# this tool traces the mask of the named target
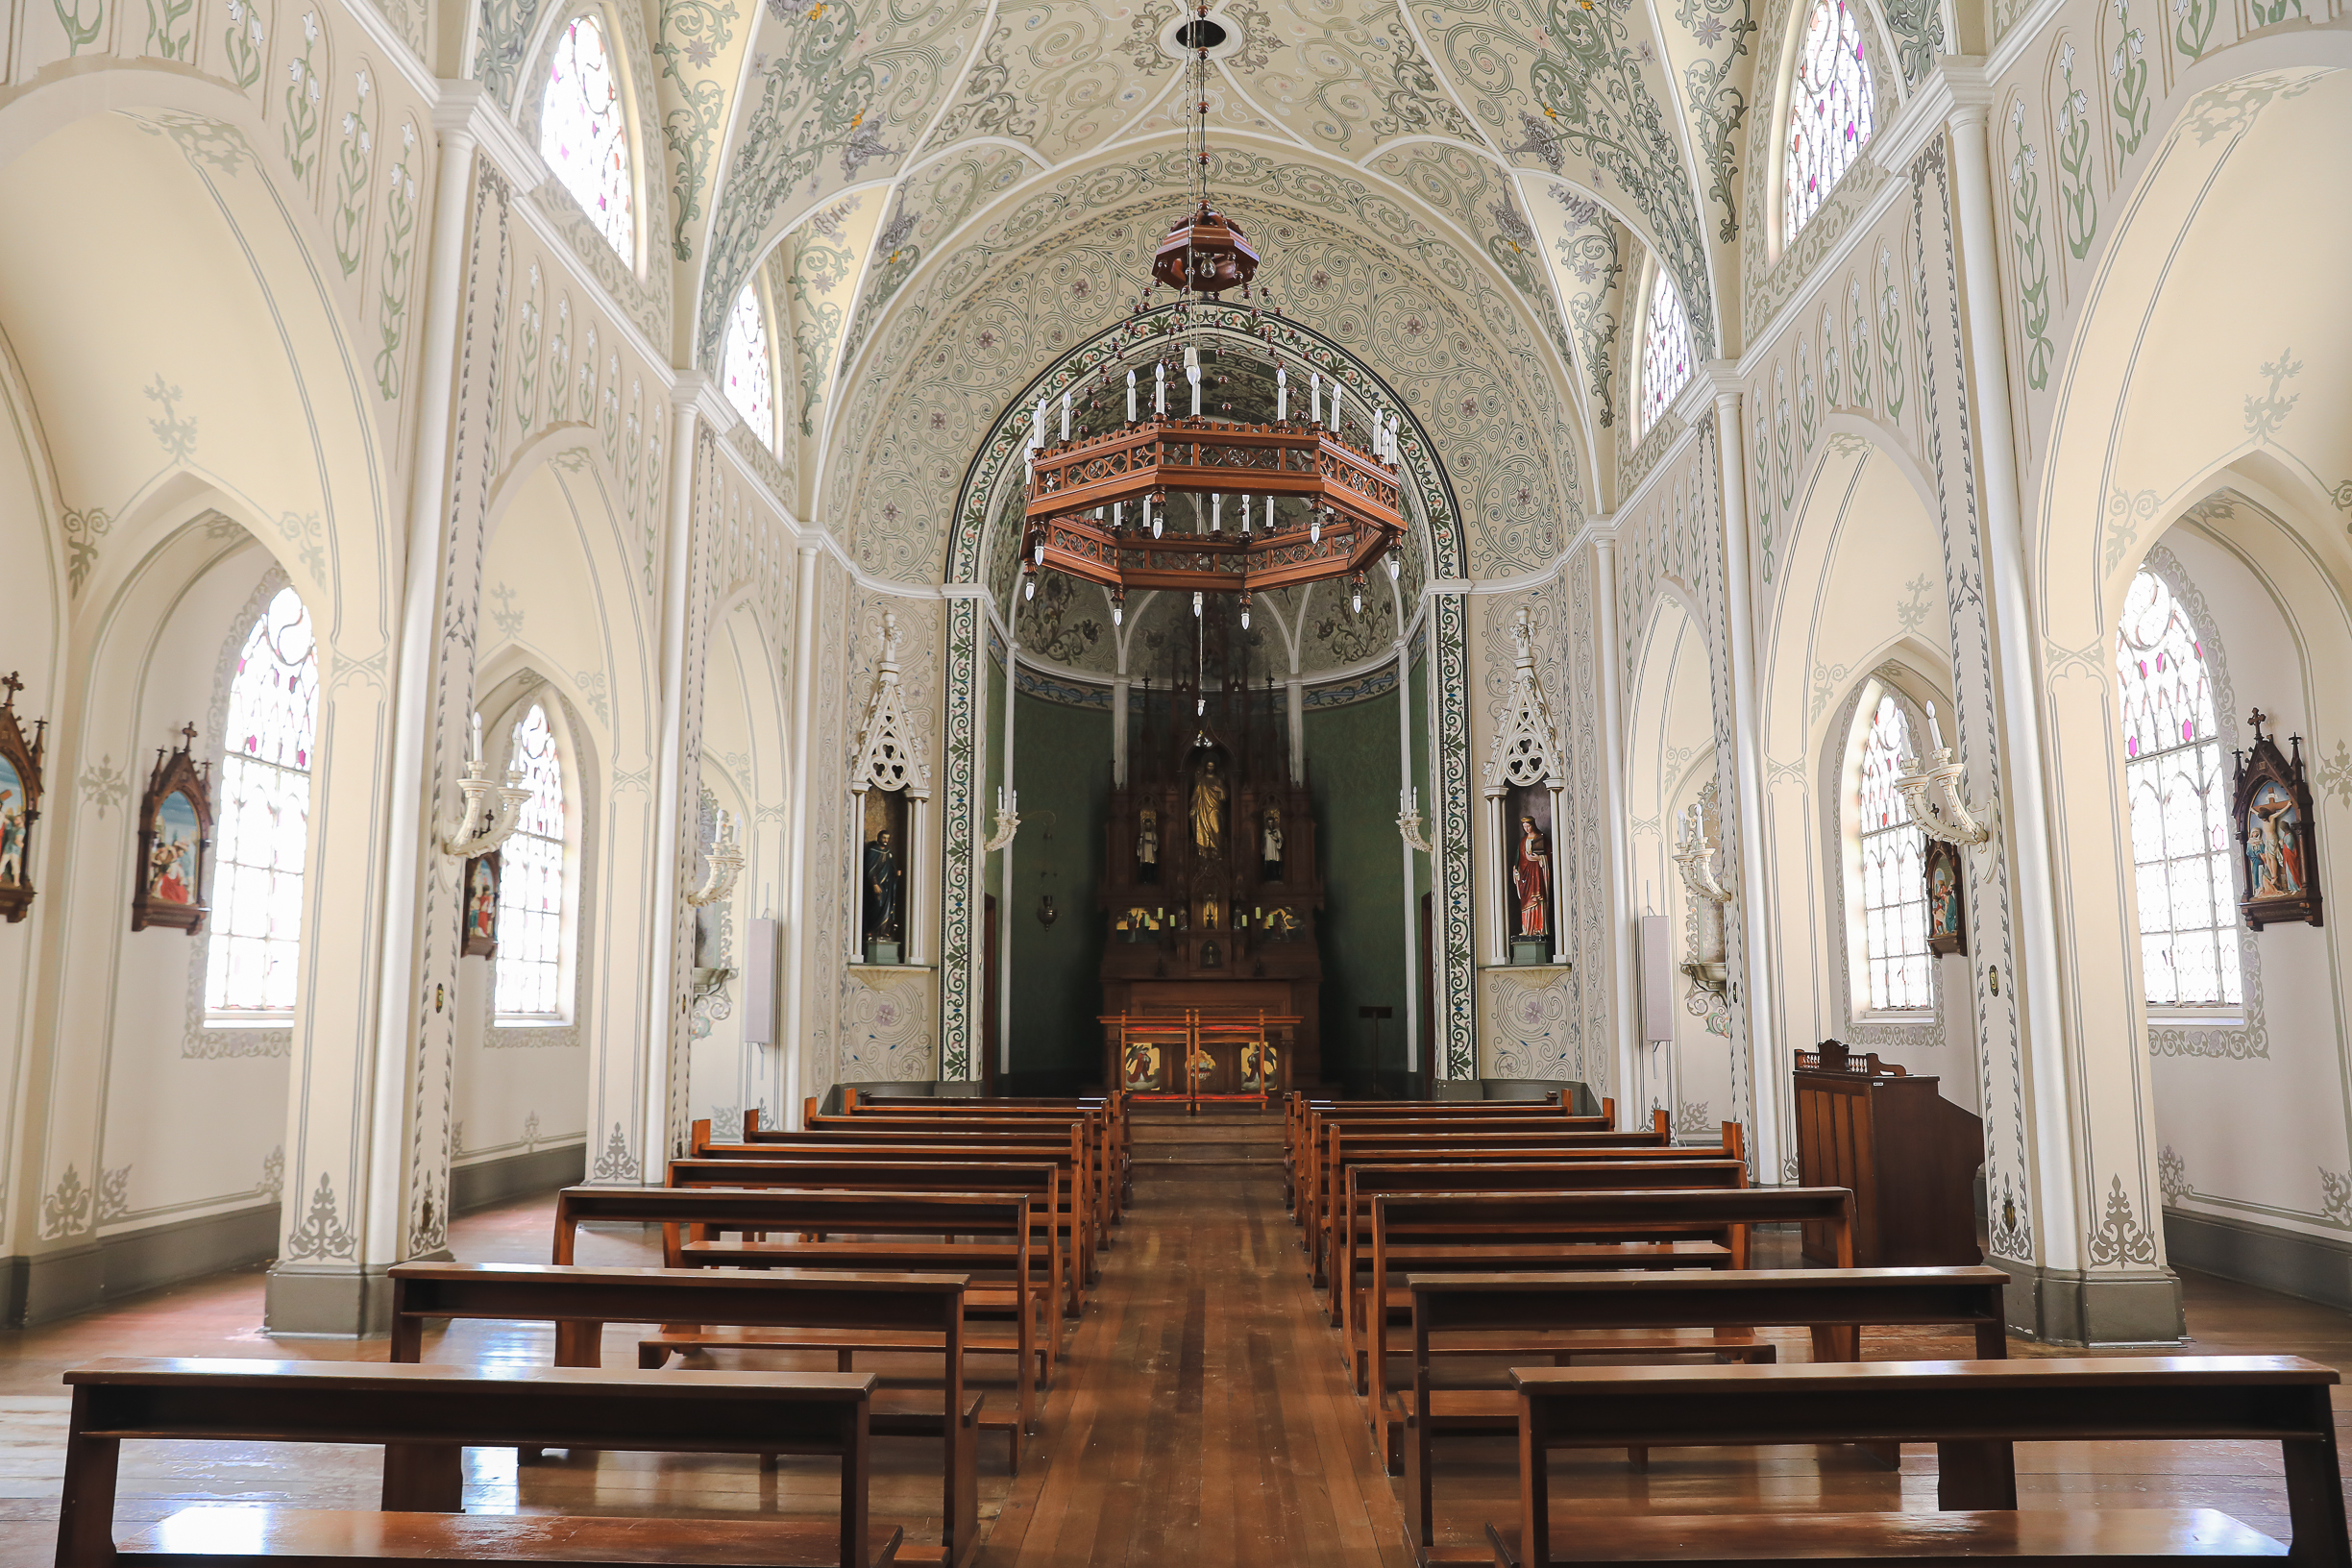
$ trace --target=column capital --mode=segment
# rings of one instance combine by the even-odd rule
[[[461,136],[469,147],[478,138],[471,123],[476,108],[485,97],[485,90],[479,82],[472,80],[443,80],[439,85],[439,94],[431,109],[431,124],[445,141]]]
[[[1720,411],[1728,408],[1734,415],[1741,391],[1741,381],[1737,360],[1715,359],[1703,362],[1696,369],[1694,378],[1708,386]]]

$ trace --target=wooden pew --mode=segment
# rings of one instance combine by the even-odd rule
[[[1314,1190],[1330,1127],[1335,1124],[1387,1129],[1400,1134],[1411,1132],[1416,1124],[1426,1124],[1422,1131],[1444,1132],[1459,1129],[1495,1132],[1521,1131],[1604,1135],[1625,1132],[1649,1133],[1652,1140],[1662,1144],[1672,1140],[1664,1112],[1656,1113],[1649,1129],[1618,1130],[1602,1117],[1572,1115],[1560,1109],[1507,1102],[1480,1102],[1471,1106],[1415,1106],[1407,1111],[1392,1106],[1368,1108],[1310,1106],[1305,1113],[1293,1146],[1286,1151],[1286,1169],[1300,1190]]]
[[[1076,1136],[1085,1170],[1100,1219],[1106,1225],[1120,1215],[1121,1208],[1111,1173],[1108,1151],[1109,1130],[1102,1116],[1057,1111],[1051,1114],[977,1116],[946,1120],[934,1116],[871,1114],[808,1117],[804,1131],[885,1134],[931,1139],[1037,1135],[1066,1127]],[[769,1136],[764,1130],[746,1141],[757,1142]]]
[[[1488,1524],[1494,1563],[1511,1568],[1558,1562],[1749,1561],[1840,1557],[1979,1564],[1987,1556],[2052,1562],[2079,1557],[2238,1559],[2281,1555],[2280,1544],[2215,1509],[2018,1508],[2014,1441],[2251,1440],[2282,1445],[2295,1563],[2352,1564],[2329,1390],[2340,1379],[2336,1370],[2294,1357],[2157,1357],[1739,1366],[1518,1368],[1511,1373],[1518,1396],[1523,1499],[1517,1527]],[[1573,1556],[1552,1556],[1547,1458],[1554,1448],[1825,1443],[1892,1440],[1939,1444],[1939,1512],[1576,1515]]]
[[[689,1153],[717,1155],[772,1144],[845,1150],[891,1147],[941,1148],[955,1145],[1054,1151],[1066,1155],[1073,1177],[1067,1185],[1073,1202],[1084,1193],[1090,1215],[1090,1234],[1082,1241],[1090,1261],[1108,1229],[1103,1182],[1094,1155],[1093,1130],[1083,1123],[1018,1124],[1006,1131],[998,1123],[943,1125],[933,1120],[903,1124],[856,1120],[796,1133],[758,1128],[755,1137],[736,1145],[711,1141]]]
[[[1456,1114],[1458,1119],[1475,1120],[1497,1115],[1558,1115],[1567,1129],[1607,1131],[1614,1123],[1614,1100],[1605,1100],[1603,1115],[1579,1115],[1569,1111],[1556,1091],[1540,1101],[1487,1102],[1385,1101],[1314,1099],[1295,1090],[1285,1102],[1286,1200],[1290,1199],[1289,1178],[1302,1157],[1302,1150],[1312,1141],[1312,1123],[1324,1115],[1404,1116]]]
[[[1506,1345],[1460,1343],[1454,1353],[1481,1358],[1528,1355],[1530,1334],[1629,1330],[1654,1336],[1727,1324],[1804,1327],[1812,1331],[1815,1361],[1859,1360],[1854,1341],[1863,1326],[1966,1327],[1973,1332],[1978,1360],[2000,1360],[2007,1356],[2002,1293],[2009,1276],[1986,1266],[1924,1269],[1820,1269],[1644,1274],[1534,1273],[1410,1274],[1408,1279],[1412,1326],[1409,1411],[1402,1429],[1408,1536],[1419,1561],[1491,1562],[1490,1546],[1445,1551],[1434,1547],[1431,1450],[1436,1434],[1515,1432],[1519,1398],[1511,1388],[1435,1389],[1432,1376],[1440,1335],[1507,1335]],[[1645,1349],[1704,1350],[1704,1340],[1658,1339]],[[1561,1340],[1540,1348],[1549,1354],[1592,1353],[1585,1345]],[[1605,1352],[1624,1353],[1633,1342],[1616,1341]]]
[[[298,1562],[354,1558],[573,1563],[726,1562],[869,1568],[894,1561],[903,1531],[868,1523],[870,1374],[659,1372],[233,1360],[114,1359],[69,1369],[62,1380],[73,1391],[56,1555],[57,1568],[112,1568],[119,1562]],[[826,1521],[608,1518],[462,1513],[463,1447],[582,1447],[609,1451],[756,1454],[778,1452],[838,1458],[841,1470],[839,1518]],[[385,1445],[380,1509],[349,1511],[206,1504],[181,1510],[117,1547],[112,1524],[123,1439]]]
[[[556,1197],[554,1263],[574,1263],[577,1226],[590,1221],[662,1225],[666,1267],[782,1266],[960,1274],[1008,1271],[1016,1294],[1015,1335],[1009,1346],[966,1334],[967,1353],[1011,1351],[1020,1371],[1016,1379],[1020,1431],[1034,1430],[1035,1388],[1045,1368],[1038,1333],[1040,1295],[1035,1286],[1028,1199],[1017,1194],[983,1195],[763,1188],[693,1188],[587,1186],[563,1188]],[[684,1241],[679,1233],[690,1226],[747,1236],[772,1232],[891,1237],[975,1237],[964,1242],[904,1240],[736,1244]],[[726,1342],[750,1346],[740,1335]],[[575,1326],[580,1335],[600,1332]]]
[[[1367,1142],[1349,1148],[1328,1170],[1329,1191],[1314,1204],[1319,1213],[1311,1240],[1311,1283],[1322,1287],[1351,1235],[1368,1235],[1369,1213],[1346,1197],[1349,1172],[1369,1165],[1397,1166],[1439,1164],[1462,1166],[1616,1165],[1633,1171],[1655,1165],[1686,1165],[1696,1163],[1737,1165],[1741,1173],[1737,1181],[1693,1177],[1686,1173],[1663,1177],[1654,1183],[1638,1177],[1599,1184],[1610,1187],[1746,1185],[1746,1164],[1735,1153],[1724,1148],[1629,1147],[1543,1144],[1529,1146],[1511,1140],[1497,1144],[1469,1135],[1433,1148],[1426,1139]],[[1562,1186],[1584,1187],[1597,1185],[1580,1178]]]
[[[1062,1173],[1052,1164],[795,1160],[683,1159],[669,1162],[666,1185],[676,1188],[772,1187],[800,1189],[848,1189],[919,1192],[1019,1193],[1031,1199],[1034,1260],[1045,1280],[1045,1346],[1048,1382],[1057,1354],[1058,1334],[1050,1331],[1062,1322],[1065,1275],[1060,1225],[1055,1223]],[[1013,1304],[986,1286],[967,1299],[973,1315],[1009,1315]]]
[[[1339,1190],[1338,1170],[1365,1145],[1380,1144],[1396,1158],[1412,1160],[1449,1156],[1456,1151],[1524,1149],[1533,1159],[1546,1149],[1572,1152],[1596,1149],[1666,1150],[1675,1146],[1662,1111],[1652,1128],[1629,1131],[1562,1131],[1522,1119],[1488,1121],[1467,1129],[1416,1120],[1361,1122],[1351,1118],[1325,1121],[1305,1180],[1310,1196],[1309,1234],[1326,1220]],[[1691,1153],[1740,1153],[1736,1124],[1727,1124],[1726,1142],[1712,1150],[1695,1149]]]
[[[1748,1269],[1751,1227],[1755,1224],[1818,1223],[1825,1225],[1850,1268],[1854,1202],[1848,1188],[1741,1188],[1724,1171],[1721,1186],[1676,1188],[1581,1189],[1501,1189],[1462,1184],[1457,1190],[1433,1189],[1450,1177],[1424,1167],[1368,1167],[1370,1178],[1359,1186],[1370,1213],[1369,1244],[1353,1248],[1358,1264],[1369,1263],[1366,1284],[1350,1297],[1348,1344],[1359,1391],[1379,1399],[1391,1325],[1409,1321],[1409,1296],[1394,1280],[1400,1274],[1625,1266]],[[1693,1249],[1694,1256],[1663,1262],[1624,1265],[1584,1262],[1577,1253],[1605,1246]]]
[[[984,1117],[993,1115],[1027,1116],[1056,1113],[1102,1114],[1110,1131],[1110,1148],[1115,1158],[1115,1172],[1122,1176],[1131,1167],[1132,1127],[1128,1098],[1122,1093],[1064,1099],[1034,1097],[992,1098],[977,1097],[944,1097],[875,1098],[845,1085],[844,1113],[848,1115],[927,1116],[945,1118]]]
[[[558,1365],[600,1365],[600,1329],[605,1322],[694,1322],[791,1329],[851,1330],[893,1336],[895,1348],[937,1351],[943,1359],[941,1389],[876,1388],[869,1404],[871,1435],[939,1437],[943,1446],[943,1543],[939,1549],[902,1542],[897,1560],[968,1563],[977,1551],[977,1433],[986,1395],[964,1388],[965,1275],[779,1270],[753,1276],[700,1270],[411,1262],[394,1264],[390,1359],[394,1363],[420,1363],[427,1318],[547,1322],[558,1326]],[[580,1335],[574,1325],[591,1325],[595,1336]],[[668,1353],[656,1350],[649,1364],[659,1366]]]
[[[1072,1317],[1083,1311],[1088,1286],[1100,1275],[1095,1248],[1103,1228],[1083,1171],[1081,1153],[1057,1134],[972,1140],[943,1134],[925,1141],[894,1136],[860,1137],[831,1132],[778,1135],[748,1144],[711,1142],[699,1133],[706,1123],[695,1122],[688,1157],[698,1160],[782,1161],[841,1164],[870,1160],[882,1163],[953,1164],[979,1163],[1014,1164],[1051,1164],[1062,1172],[1058,1212],[1035,1215],[1041,1229],[1051,1222],[1066,1238],[1065,1257],[1070,1277],[1065,1309]]]

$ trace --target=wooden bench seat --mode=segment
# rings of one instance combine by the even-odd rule
[[[259,1561],[307,1563],[347,1560],[418,1568],[442,1568],[455,1562],[542,1564],[550,1568],[674,1568],[685,1562],[716,1568],[772,1568],[776,1565],[839,1561],[835,1528],[825,1521],[695,1519],[315,1510],[262,1505],[205,1504],[184,1508],[127,1537],[115,1560],[182,1567],[196,1562]],[[905,1561],[898,1526],[870,1526],[866,1562],[876,1566]]]
[[[370,1511],[207,1507],[178,1511],[132,1544],[132,1559],[176,1563],[369,1558],[420,1562],[454,1556],[552,1564],[597,1561],[596,1544],[616,1548],[619,1561],[757,1561],[806,1568],[867,1568],[894,1559],[902,1531],[869,1524],[870,1374],[685,1372],[232,1360],[113,1359],[69,1369],[62,1378],[73,1393],[55,1557],[59,1568],[111,1568],[120,1560],[113,1522],[123,1439],[383,1446],[380,1507]],[[466,1447],[584,1447],[600,1451],[821,1456],[840,1461],[839,1509],[832,1521],[745,1521],[704,1533],[712,1554],[699,1556],[692,1543],[707,1524],[669,1521],[464,1516],[462,1451]]]
[[[2051,1561],[2085,1556],[2142,1561],[2169,1556],[2276,1557],[2340,1568],[2351,1561],[2330,1390],[2340,1380],[2336,1370],[2294,1357],[2162,1357],[1732,1366],[1518,1368],[1512,1375],[1519,1400],[1522,1499],[1517,1524],[1488,1524],[1493,1562],[1518,1568],[1556,1563],[1783,1561],[1799,1556],[1878,1561],[1968,1562],[1986,1556]],[[1936,1442],[1939,1512],[1600,1516],[1580,1508],[1571,1528],[1552,1529],[1547,1461],[1554,1449],[1629,1446],[1753,1446],[1857,1441]],[[2283,1452],[2292,1543],[2287,1548],[2226,1515],[2201,1510],[2018,1509],[2015,1441],[2276,1441]]]

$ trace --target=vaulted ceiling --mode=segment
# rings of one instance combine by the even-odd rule
[[[734,294],[764,266],[775,300],[792,299],[787,396],[809,431],[788,459],[802,512],[840,533],[868,567],[899,576],[937,571],[955,482],[1005,401],[1056,355],[1123,311],[1182,191],[1183,61],[1167,37],[1188,13],[1172,0],[770,0],[747,16],[736,0],[666,0],[655,44],[681,355],[714,364]],[[1214,183],[1243,223],[1284,232],[1267,265],[1298,316],[1381,366],[1432,432],[1497,447],[1461,499],[1476,571],[1511,570],[1557,548],[1608,472],[1621,330],[1640,254],[1656,255],[1678,280],[1703,357],[1734,341],[1743,118],[1752,97],[1754,0],[1505,0],[1402,7],[1389,0],[1220,0],[1210,12],[1234,35],[1216,59],[1211,91]]]

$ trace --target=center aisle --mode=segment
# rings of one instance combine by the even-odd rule
[[[1227,1112],[1192,1118],[1137,1107],[1133,1123],[1135,1200],[1045,1409],[1043,1430],[981,1550],[985,1568],[1044,1568],[1048,1564],[1409,1564],[1396,1495],[1376,1458],[1280,1196],[1281,1113]]]

